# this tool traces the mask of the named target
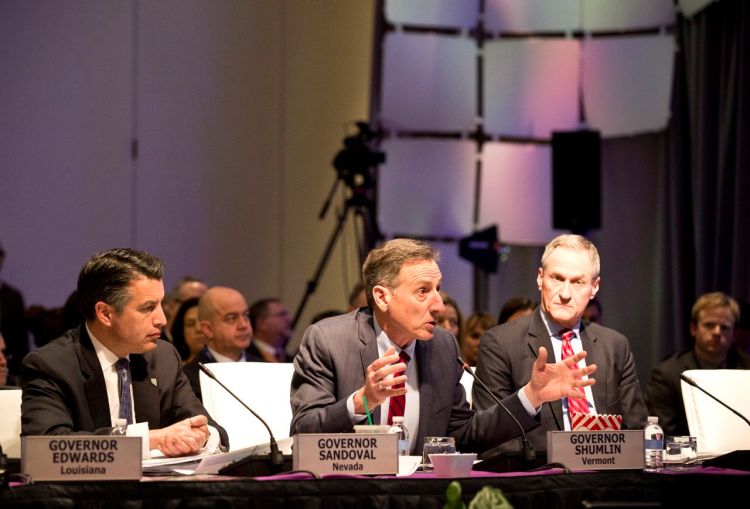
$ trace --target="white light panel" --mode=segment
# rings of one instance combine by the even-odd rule
[[[491,134],[549,139],[552,130],[569,130],[578,128],[579,112],[578,98],[579,82],[580,42],[570,39],[524,39],[494,41],[488,42],[485,47],[483,94],[485,130]]]
[[[480,201],[480,229],[497,223],[501,242],[505,244],[528,245],[543,245],[562,231],[552,229],[552,203],[551,150],[548,145],[530,144],[488,143],[483,147]]]
[[[576,30],[580,27],[581,13],[580,0],[485,0],[485,27],[489,32],[498,33],[566,32]]]
[[[405,34],[389,33],[385,40],[382,86],[381,117],[382,126],[389,130],[419,130],[447,132],[453,131],[468,132],[475,128],[477,79],[475,42],[471,39],[455,36],[444,36],[429,34]]]
[[[385,234],[427,235],[460,237],[466,235],[471,226],[474,195],[476,143],[472,141],[449,140],[393,139],[384,141],[381,147],[387,153],[387,162],[380,167],[378,182],[378,222]]]
[[[671,35],[617,37],[585,40],[583,47],[583,99],[588,125],[601,131],[603,137],[621,136],[664,129],[668,123],[674,58],[674,43]]]
[[[678,0],[678,4],[679,8],[683,15],[688,18],[691,17],[704,8],[717,0]]]
[[[405,24],[410,25],[468,29],[477,26],[479,11],[479,0],[474,0],[385,0],[385,16],[388,21],[396,25]]]

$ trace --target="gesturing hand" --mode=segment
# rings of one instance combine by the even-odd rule
[[[596,371],[596,365],[592,364],[581,368],[575,367],[578,362],[586,356],[586,352],[582,351],[555,364],[547,364],[547,349],[540,346],[538,356],[532,368],[531,379],[524,387],[525,393],[531,403],[536,407],[545,402],[557,400],[563,397],[580,397],[584,387],[593,385],[596,381],[591,378],[584,380],[580,379],[584,376],[590,375]]]
[[[393,377],[394,373],[403,371],[407,368],[404,363],[399,361],[399,356],[391,345],[382,357],[378,358],[368,366],[365,385],[355,393],[354,399],[355,413],[360,414],[366,414],[362,396],[366,396],[369,409],[372,410],[390,397],[406,394],[407,390],[405,385],[400,389],[393,388],[394,385],[405,384],[407,379],[405,375]]]

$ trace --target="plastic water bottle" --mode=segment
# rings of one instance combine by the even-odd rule
[[[114,425],[111,430],[109,434],[113,436],[126,436],[127,424],[127,419],[116,419]]]
[[[389,432],[398,434],[398,455],[409,455],[409,436],[408,431],[404,423],[404,417],[394,416],[391,428],[390,428]]]
[[[649,416],[647,420],[647,424],[644,430],[644,470],[651,471],[661,469],[664,464],[664,436],[662,428],[658,425],[658,417],[654,416]]]

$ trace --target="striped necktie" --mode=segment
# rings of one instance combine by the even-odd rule
[[[572,413],[589,413],[589,405],[584,393],[583,397],[568,397],[568,403],[569,415],[572,421]],[[574,355],[572,347],[571,340],[575,337],[575,333],[571,330],[567,329],[560,330],[560,334],[562,341],[562,359],[564,360]],[[577,369],[577,366],[573,365],[570,369]]]

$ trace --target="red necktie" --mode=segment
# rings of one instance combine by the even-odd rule
[[[388,417],[387,424],[392,425],[394,415],[395,416],[403,416],[405,408],[405,395],[402,395],[390,397]],[[405,351],[401,351],[399,355],[400,359],[400,362],[403,362],[407,367],[410,360],[410,356]],[[392,386],[395,389],[399,389],[404,387],[404,384],[396,384]],[[397,377],[403,375],[405,371],[394,373],[393,377]]]
[[[573,413],[589,413],[589,406],[584,392],[584,397],[568,397],[568,403],[569,415],[571,418]],[[564,328],[560,333],[562,341],[562,358],[563,360],[574,355],[571,342],[575,335],[573,331]],[[572,365],[570,369],[577,369],[577,365]]]

